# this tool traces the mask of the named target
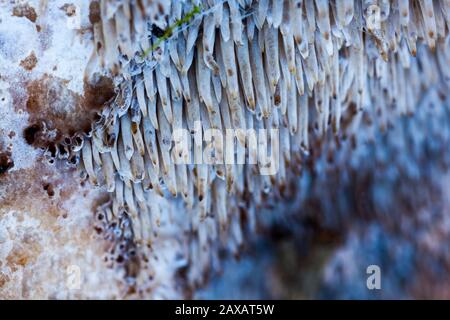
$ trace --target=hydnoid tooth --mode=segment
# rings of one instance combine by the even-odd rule
[[[100,130],[94,129],[90,137],[72,148],[72,153],[81,149],[82,165],[92,182],[104,182],[112,198],[113,215],[122,207],[136,220],[136,232],[141,240],[159,233],[158,227],[164,217],[154,198],[181,194],[189,215],[186,220],[198,238],[192,246],[192,253],[207,261],[205,252],[198,252],[198,246],[205,246],[215,235],[208,236],[206,230],[217,228],[219,234],[227,232],[232,238],[226,246],[235,251],[242,241],[244,226],[236,211],[243,207],[254,215],[252,225],[259,219],[255,208],[270,196],[280,195],[290,182],[290,175],[301,172],[307,157],[332,132],[336,141],[344,140],[358,142],[365,124],[365,119],[371,117],[378,127],[387,127],[398,114],[411,114],[419,103],[424,90],[439,83],[448,83],[449,39],[449,1],[351,1],[303,1],[299,0],[237,1],[216,1],[172,2],[170,18],[156,21],[159,28],[171,31],[158,36],[144,27],[146,43],[141,46],[147,53],[133,56],[139,24],[126,27],[118,32],[117,27],[131,22],[127,10],[134,16],[136,10],[123,7],[106,8],[103,0],[101,28],[94,25],[94,39],[106,47],[97,51],[110,69],[118,68],[122,70],[116,78],[118,90],[116,99],[105,107],[110,111]],[[213,153],[212,159],[243,157],[248,163],[215,163],[211,165],[199,162],[205,147]],[[210,137],[205,141],[195,141],[194,137],[198,129],[203,133],[210,129],[223,133],[223,144],[215,145]],[[227,153],[225,134],[227,129],[235,129],[231,155]],[[187,129],[187,142],[171,136],[176,129]],[[278,158],[280,162],[276,175],[262,175]],[[266,161],[258,162],[259,149],[268,150]],[[249,140],[248,129],[256,131],[257,139]],[[175,24],[191,13],[193,17],[179,26]],[[371,15],[380,13],[379,26]],[[196,4],[201,4],[200,12],[193,14]],[[271,137],[271,129],[279,133],[277,138]],[[253,199],[244,199],[250,189]],[[276,139],[280,148],[270,145]],[[265,139],[257,137],[260,129]],[[433,54],[427,47],[437,50]]]

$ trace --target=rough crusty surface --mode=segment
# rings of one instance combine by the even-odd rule
[[[27,143],[23,133],[26,128],[41,121],[58,120],[67,112],[76,118],[78,109],[88,106],[73,102],[73,97],[84,97],[84,70],[93,49],[89,33],[82,33],[78,30],[68,28],[65,13],[57,8],[64,6],[64,1],[51,1],[46,9],[43,1],[29,1],[16,7],[12,2],[1,1],[0,7],[0,147],[2,157],[2,169],[0,173],[0,299],[105,298],[123,297],[125,288],[123,269],[108,268],[104,258],[109,243],[98,236],[93,227],[93,209],[102,198],[103,191],[81,185],[76,171],[48,163],[41,150]],[[30,96],[26,89],[34,83],[41,83],[43,78],[57,79],[64,84],[64,92],[57,92],[62,86],[53,86],[54,93],[49,88],[42,94],[53,95],[54,105],[61,109],[51,110],[52,105],[35,113],[26,107]],[[66,129],[58,121],[54,121],[55,131]],[[52,115],[55,119],[46,118],[43,114]],[[78,5],[84,1],[70,1]],[[81,25],[87,23],[81,19]],[[73,121],[74,126],[80,125]]]

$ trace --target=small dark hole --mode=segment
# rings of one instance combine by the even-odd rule
[[[31,145],[32,144],[35,142],[36,138],[38,133],[41,129],[40,125],[36,124],[34,124],[24,129],[24,137],[27,143]]]
[[[97,234],[101,234],[103,231],[103,229],[99,227],[96,227],[94,228]]]
[[[0,156],[0,174],[2,174],[6,172],[15,165],[13,161],[8,153],[1,153]]]
[[[54,144],[50,144],[47,150],[50,152],[51,157],[55,157],[56,156],[56,152],[57,150],[55,145]]]
[[[43,187],[44,190],[47,191],[48,196],[53,197],[55,194],[53,187],[51,184],[44,184]]]
[[[162,37],[163,36],[164,36],[165,31],[158,27],[157,25],[153,24],[151,29],[152,35],[158,38]]]
[[[74,156],[70,158],[69,161],[71,164],[77,164],[77,158],[78,157]]]
[[[64,145],[60,144],[58,146],[59,153],[60,155],[64,155],[68,153],[67,150],[66,150]]]

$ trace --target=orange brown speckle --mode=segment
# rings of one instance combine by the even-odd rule
[[[19,5],[18,5],[13,8],[13,12],[12,15],[15,16],[20,17],[24,17],[31,21],[32,23],[36,22],[37,16],[35,9],[32,7],[27,3]]]
[[[38,61],[36,57],[34,52],[32,51],[29,56],[28,56],[23,60],[20,62],[20,66],[27,70],[27,71],[31,71],[36,65]]]

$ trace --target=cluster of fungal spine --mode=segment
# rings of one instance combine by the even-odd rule
[[[413,113],[425,88],[448,82],[450,77],[449,1],[345,1],[213,0],[207,1],[172,1],[167,19],[158,22],[160,27],[172,25],[200,3],[205,11],[197,15],[155,50],[146,55],[141,55],[159,38],[152,34],[153,27],[141,22],[142,12],[126,1],[110,9],[109,1],[101,1],[102,20],[93,28],[97,41],[104,41],[104,59],[108,65],[120,61],[120,76],[116,77],[118,92],[113,102],[105,108],[81,150],[83,171],[94,185],[105,185],[112,198],[110,215],[118,217],[126,210],[133,222],[133,235],[138,243],[150,244],[157,235],[162,215],[157,199],[162,196],[180,194],[186,204],[188,229],[195,233],[193,256],[212,252],[210,243],[219,238],[226,239],[226,246],[234,251],[243,241],[242,209],[246,212],[245,220],[253,227],[258,219],[255,212],[269,194],[281,194],[288,183],[290,174],[299,172],[308,154],[333,134],[340,140],[357,136],[368,117],[384,128],[396,115]],[[260,165],[233,165],[176,164],[177,152],[177,141],[171,141],[174,129],[186,128],[192,131],[196,121],[200,121],[203,129],[219,129],[277,128],[280,133],[279,173],[273,176],[259,175]],[[236,152],[249,156],[252,147],[243,136],[236,136]],[[379,11],[379,28],[372,25],[372,10]],[[108,32],[114,23],[120,34]]]
[[[161,28],[165,28],[167,19],[170,12],[171,0],[141,0],[137,1],[127,0],[95,0],[90,2],[90,20],[93,25],[93,33],[96,52],[91,61],[91,66],[97,63],[116,74],[120,72],[121,61],[120,60],[121,54],[131,58],[136,54],[142,52],[142,46],[146,45],[144,42],[147,32],[147,23],[150,21]]]

